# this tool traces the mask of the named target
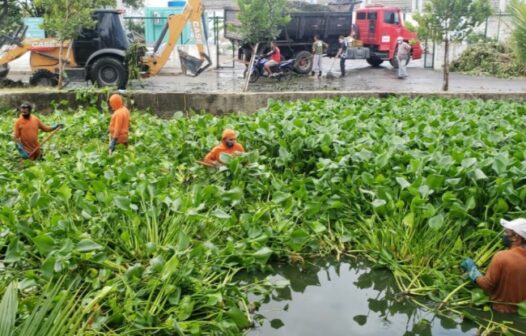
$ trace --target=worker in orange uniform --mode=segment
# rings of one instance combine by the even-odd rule
[[[13,137],[17,148],[22,158],[34,160],[38,159],[41,155],[40,145],[38,139],[38,131],[41,130],[45,132],[50,132],[64,127],[64,124],[58,124],[51,127],[44,125],[36,116],[32,115],[32,105],[24,101],[19,108],[20,116],[17,120],[14,126],[14,132]]]
[[[130,122],[130,112],[124,105],[122,96],[118,94],[114,94],[109,98],[109,103],[110,107],[113,112],[110,123],[109,128],[110,141],[109,152],[110,156],[113,152],[117,144],[123,144],[124,146],[128,146],[128,137]]]
[[[461,263],[461,267],[469,274],[470,279],[488,293],[493,304],[492,306],[495,311],[502,313],[517,313],[517,304],[526,300],[526,219],[520,218],[511,221],[501,220],[501,224],[505,229],[502,239],[503,244],[509,249],[497,252],[493,257],[487,271],[486,275],[482,275],[471,258],[467,258]]]
[[[231,155],[233,155],[238,152],[244,153],[245,151],[242,145],[236,142],[236,134],[233,130],[227,129],[223,131],[221,143],[210,151],[205,157],[203,161],[207,164],[212,165],[222,164],[220,157],[221,153],[225,153]]]

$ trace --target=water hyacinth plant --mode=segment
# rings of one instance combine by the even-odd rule
[[[180,113],[168,121],[134,111],[129,149],[118,148],[113,157],[107,154],[107,126],[110,115],[91,107],[68,112],[58,110],[43,120],[47,122],[60,121],[67,125],[45,148],[42,162],[19,162],[10,135],[15,115],[5,110],[0,117],[0,247],[0,294],[0,330],[3,335],[36,335],[46,329],[46,335],[85,334],[238,335],[251,325],[253,303],[247,301],[247,292],[266,293],[272,286],[267,282],[240,285],[235,276],[241,271],[266,270],[276,261],[300,262],[306,258],[332,254],[338,258],[357,253],[392,271],[403,294],[443,314],[459,314],[476,320],[482,329],[520,333],[516,326],[472,316],[466,308],[489,306],[488,298],[469,283],[458,266],[463,257],[472,256],[483,270],[499,246],[499,219],[523,216],[526,197],[526,137],[522,129],[526,119],[526,106],[517,102],[441,99],[340,99],[285,103],[277,101],[255,115],[214,116],[200,113],[186,118]],[[248,154],[230,159],[221,169],[212,169],[196,164],[216,142],[226,126],[235,129]]]

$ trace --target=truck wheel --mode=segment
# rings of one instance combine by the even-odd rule
[[[377,57],[366,58],[367,63],[371,65],[373,67],[379,67],[383,62],[383,60]]]
[[[390,64],[391,64],[393,68],[398,69],[398,59],[395,57],[394,57],[390,60]],[[409,63],[410,59],[409,57],[406,62],[406,66]]]
[[[40,86],[53,87],[58,85],[58,75],[44,69],[40,69],[40,70],[35,71],[32,75],[29,80],[30,85],[35,86]]]
[[[127,70],[125,66],[121,61],[116,58],[107,56],[97,59],[93,64],[90,73],[91,80],[101,87],[108,86],[115,86],[119,89],[125,89],[128,79],[128,75]]]
[[[296,54],[294,67],[296,72],[302,74],[307,74],[312,71],[311,70],[313,65],[313,56],[310,52],[306,51],[301,51]]]

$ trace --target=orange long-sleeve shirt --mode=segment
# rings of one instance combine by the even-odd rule
[[[505,313],[517,313],[517,306],[504,303],[519,303],[526,300],[526,248],[520,247],[515,247],[511,249],[497,252],[493,257],[486,274],[476,279],[476,283],[487,292],[491,300],[498,302],[493,304],[493,309],[498,312]]]
[[[117,143],[122,144],[126,144],[128,141],[128,137],[130,122],[130,113],[128,109],[123,105],[122,97],[118,95],[113,95],[110,99],[110,106],[114,111],[112,115],[109,127],[110,138],[117,138]]]
[[[21,143],[24,148],[30,154],[30,159],[34,160],[40,156],[40,150],[36,150],[33,154],[32,152],[39,146],[38,137],[38,131],[41,130],[45,132],[51,132],[53,129],[50,127],[45,125],[35,116],[31,115],[29,119],[26,119],[22,116],[17,120],[14,126],[14,138],[19,139]]]
[[[210,164],[213,164],[218,161],[220,162],[220,155],[221,153],[225,153],[231,155],[235,154],[237,152],[245,152],[245,151],[242,145],[238,143],[235,143],[233,147],[229,148],[223,143],[221,143],[221,144],[213,148],[205,157],[203,161]]]

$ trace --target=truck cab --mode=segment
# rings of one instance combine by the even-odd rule
[[[357,31],[353,32],[354,38],[361,41],[365,47],[369,47],[371,54],[371,61],[367,60],[370,64],[376,66],[385,60],[390,60],[393,66],[397,67],[395,53],[397,45],[396,43],[397,37],[401,36],[407,42],[412,46],[412,58],[417,59],[421,58],[422,52],[421,46],[417,39],[417,34],[409,31],[404,25],[402,14],[399,8],[389,7],[384,7],[380,5],[371,5],[356,11],[356,27]]]

